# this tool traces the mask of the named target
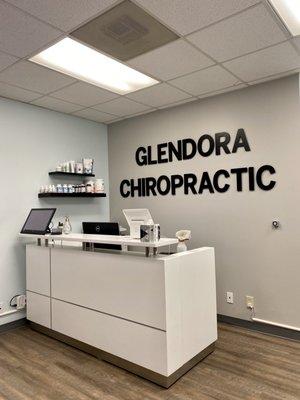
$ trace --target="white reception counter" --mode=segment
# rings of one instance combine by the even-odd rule
[[[29,243],[26,248],[27,312],[27,317],[33,328],[45,333],[159,384],[167,388],[203,358],[212,352],[217,337],[215,275],[214,248],[201,248],[177,254],[146,257],[141,253],[117,251],[83,251],[79,246],[63,245],[40,246]]]

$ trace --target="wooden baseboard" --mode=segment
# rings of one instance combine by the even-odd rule
[[[253,321],[245,320],[237,318],[219,314],[217,315],[218,322],[221,322],[237,326],[267,334],[280,337],[300,341],[300,332],[285,328],[275,326]]]
[[[157,384],[165,388],[169,388],[173,384],[182,376],[186,373],[198,363],[214,351],[215,343],[213,343],[202,351],[169,376],[165,376],[138,365],[114,355],[67,336],[55,331],[32,322],[28,322],[31,328],[39,332],[47,335],[90,354],[102,360],[128,371]]]

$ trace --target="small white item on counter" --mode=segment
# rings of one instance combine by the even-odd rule
[[[187,251],[186,241],[188,241],[191,237],[191,231],[189,230],[181,230],[176,232],[175,236],[178,238],[179,242],[177,246],[177,252],[182,252]]]
[[[72,228],[69,217],[67,216],[66,215],[63,225],[63,232],[64,234],[68,234],[71,233],[72,229]]]
[[[144,224],[140,225],[140,238],[142,242],[156,242],[160,240],[160,226],[161,225],[157,224],[147,223],[149,224]]]

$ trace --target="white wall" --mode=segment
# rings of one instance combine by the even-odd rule
[[[160,222],[163,234],[171,236],[180,228],[189,228],[193,231],[190,247],[215,246],[216,254],[218,313],[249,320],[250,314],[245,305],[245,295],[254,295],[257,317],[300,327],[300,297],[299,293],[300,271],[299,265],[300,253],[299,238],[300,216],[299,210],[300,198],[299,175],[300,121],[298,74],[294,76],[214,97],[119,122],[109,126],[109,165],[110,169],[111,217],[125,223],[121,212],[123,208],[145,207],[149,208],[156,222]],[[277,184],[273,191],[238,192],[233,189],[225,193],[194,195],[183,194],[152,197],[122,198],[119,191],[120,181],[127,178],[179,174],[191,172],[198,175],[203,171],[213,172],[222,168],[227,169],[246,166],[257,167],[268,163],[275,167]],[[191,137],[197,139],[204,133],[212,134],[224,131],[235,134],[238,128],[244,128],[251,146],[251,152],[240,151],[235,154],[203,158],[197,156],[191,160],[139,167],[135,162],[135,152],[138,147]],[[234,305],[226,304],[225,291],[234,291]],[[277,231],[271,228],[271,221],[278,218],[283,226]]]
[[[58,207],[54,221],[62,220],[65,215],[69,215],[73,226],[73,231],[80,231],[80,225],[83,220],[109,221],[109,207],[108,198],[82,199],[38,199],[37,195],[40,186],[44,184],[63,182],[62,177],[58,180],[51,179],[48,175],[48,171],[53,170],[58,162],[66,160],[79,160],[83,157],[90,157],[95,159],[95,172],[97,177],[105,179],[107,193],[108,191],[107,129],[105,125],[72,116],[1,98],[0,103],[0,136],[1,140],[0,155],[1,184],[0,213],[0,302],[4,302],[7,310],[9,300],[16,294],[25,292],[25,255],[24,246],[18,236],[20,230],[30,209],[34,207]],[[23,316],[18,313],[12,316],[0,317],[0,324],[9,322]],[[70,182],[78,182],[73,179],[68,178]]]

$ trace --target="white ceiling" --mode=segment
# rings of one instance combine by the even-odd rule
[[[27,61],[33,55],[69,34],[76,28],[99,15],[120,2],[119,0],[0,0],[0,96],[10,98],[53,110],[63,112],[99,122],[109,123],[134,116],[192,101],[205,97],[243,88],[258,83],[300,71],[300,36],[293,39],[265,0],[132,0],[158,20],[179,35],[180,39],[130,60],[126,64],[159,80],[159,84],[124,96],[93,86]]]

